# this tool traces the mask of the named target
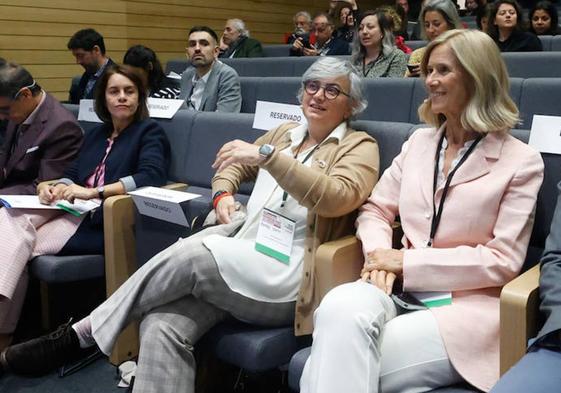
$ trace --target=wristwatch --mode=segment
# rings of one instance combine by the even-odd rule
[[[266,159],[270,157],[273,153],[275,149],[275,146],[268,144],[262,144],[259,149],[259,153],[262,157]]]
[[[97,190],[99,198],[103,200],[104,199],[104,195],[103,195],[105,190],[104,186],[101,186],[97,188]]]

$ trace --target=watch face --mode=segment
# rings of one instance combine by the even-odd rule
[[[265,144],[260,147],[259,152],[261,155],[268,156],[273,152],[274,148],[274,146],[266,144]]]

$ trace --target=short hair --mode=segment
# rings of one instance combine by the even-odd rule
[[[296,13],[293,18],[293,23],[296,23],[296,19],[301,16],[305,17],[309,24],[312,20],[311,14],[306,11],[300,11]]]
[[[235,29],[239,32],[241,37],[249,37],[250,33],[248,29],[247,30],[245,24],[242,19],[235,18],[231,19],[230,19],[226,22],[231,21]]]
[[[516,0],[497,0],[492,4],[489,19],[488,29],[488,33],[496,42],[499,38],[499,31],[498,26],[495,25],[495,19],[499,9],[502,4],[506,4],[511,5],[515,9],[517,16],[517,22],[515,26],[514,30],[520,31],[524,30],[522,9]]]
[[[382,42],[382,53],[386,55],[390,53],[395,47],[395,41],[393,33],[393,28],[394,26],[393,21],[386,10],[381,8],[374,10],[369,10],[362,13],[357,25],[358,27],[367,16],[374,16],[376,17],[381,31],[383,35]],[[366,50],[360,41],[359,34],[355,34],[352,44],[352,48],[351,63],[355,64],[365,56]]]
[[[557,9],[551,2],[547,1],[540,1],[536,3],[529,13],[530,31],[535,34],[533,27],[532,20],[535,12],[539,10],[543,10],[549,15],[551,20],[550,29],[545,33],[548,35],[555,35],[559,34],[558,17],[558,13]]]
[[[327,20],[328,25],[330,25],[334,27],[335,25],[333,18],[327,13],[325,12],[317,12],[313,17],[312,21],[319,17],[325,17]]]
[[[196,25],[198,26],[193,26],[190,30],[188,34],[188,36],[195,32],[205,32],[209,34],[215,41],[217,45],[219,41],[219,39],[217,33],[211,28],[207,26],[201,25]]]
[[[143,79],[138,70],[130,66],[114,64],[108,67],[96,85],[94,96],[95,100],[95,111],[99,118],[105,123],[112,123],[112,118],[107,106],[105,95],[109,79],[115,74],[119,74],[124,76],[133,82],[138,91],[138,106],[133,118],[135,122],[149,117],[149,112],[147,106],[147,91]]]
[[[125,54],[123,60],[123,64],[141,68],[147,72],[148,76],[148,88],[153,91],[157,89],[160,85],[165,76],[162,66],[155,52],[150,48],[140,45],[136,45],[129,48]]]
[[[344,76],[348,78],[350,83],[350,97],[353,116],[357,115],[366,109],[368,103],[363,94],[362,79],[354,66],[347,60],[329,56],[325,56],[315,61],[305,72],[302,77],[302,84],[311,80]],[[301,104],[304,92],[303,86],[299,89],[297,97]]]
[[[515,126],[519,119],[519,112],[509,93],[510,84],[507,69],[496,43],[486,34],[477,30],[451,30],[434,39],[427,47],[421,63],[421,74],[426,77],[428,64],[432,51],[439,46],[447,44],[467,76],[466,85],[472,86],[469,100],[460,118],[461,126],[466,129],[481,132],[490,132],[505,131]],[[418,113],[421,120],[434,126],[440,126],[447,119],[441,114],[432,113],[430,98],[419,107]]]
[[[90,28],[80,30],[73,35],[68,42],[67,47],[69,50],[76,49],[82,49],[86,51],[92,51],[96,45],[99,47],[102,54],[105,55],[106,51],[103,36],[95,30]]]
[[[8,62],[1,58],[0,65],[0,96],[13,99],[22,88],[28,88],[34,97],[43,89],[35,81],[32,75],[22,66],[13,62]]]
[[[423,39],[427,39],[426,31],[425,27],[424,18],[427,12],[437,12],[442,15],[447,24],[449,30],[462,28],[461,20],[460,20],[455,4],[450,0],[428,0],[425,4],[421,11],[419,17],[419,21],[421,29],[421,35]]]

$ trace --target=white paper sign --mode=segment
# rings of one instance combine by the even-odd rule
[[[301,124],[308,124],[299,105],[283,104],[264,101],[257,101],[254,119],[253,128],[264,130],[270,130],[284,123],[291,122],[297,122]]]
[[[557,116],[534,115],[532,125],[529,141],[529,145],[543,153],[561,154],[561,117]]]
[[[4,206],[8,208],[17,208],[40,209],[52,209],[59,210],[57,206],[45,205],[40,203],[37,195],[0,195],[0,203]]]
[[[94,122],[103,123],[99,118],[95,112],[94,107],[94,100],[90,99],[80,99],[78,119],[80,121]]]
[[[196,194],[154,187],[146,187],[133,191],[129,192],[138,209],[141,214],[188,227],[189,225],[180,204],[181,203],[201,196]]]
[[[154,118],[158,118],[171,119],[183,104],[185,102],[182,100],[170,99],[152,98],[148,98],[147,104],[149,111],[150,117]]]

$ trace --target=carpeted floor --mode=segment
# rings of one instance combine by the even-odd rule
[[[125,393],[126,389],[117,387],[118,379],[116,372],[116,368],[109,363],[106,357],[99,359],[92,364],[81,370],[73,374],[60,379],[57,373],[53,373],[41,378],[26,378],[9,375],[0,376],[0,392],[5,393],[109,393]]]

